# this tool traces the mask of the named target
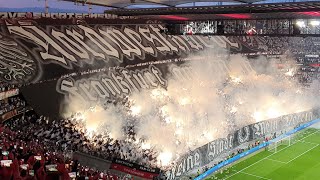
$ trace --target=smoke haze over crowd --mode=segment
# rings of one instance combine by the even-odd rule
[[[109,138],[124,140],[141,149],[151,149],[157,152],[158,166],[167,166],[185,153],[205,144],[215,139],[223,137],[240,127],[260,121],[307,110],[317,106],[317,92],[318,84],[314,83],[309,88],[305,88],[294,79],[295,67],[292,59],[285,59],[289,66],[281,70],[276,67],[278,60],[272,60],[261,57],[249,61],[246,57],[239,55],[232,55],[218,50],[214,51],[210,50],[190,56],[190,60],[179,66],[173,64],[169,69],[171,74],[167,79],[167,87],[148,90],[135,91],[128,97],[124,97],[122,102],[97,103],[85,102],[76,97],[69,97],[68,102],[68,108],[65,109],[66,115],[76,112],[81,112],[77,119],[84,124],[88,135],[106,133]]]

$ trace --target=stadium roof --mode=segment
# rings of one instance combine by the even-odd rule
[[[196,14],[194,15],[203,14],[208,14],[231,13],[263,13],[286,12],[295,12],[316,11],[320,11],[320,2],[291,2],[289,3],[282,3],[260,4],[234,5],[216,6],[191,7],[174,7],[158,8],[136,9],[124,9],[112,10],[108,11],[120,15],[154,15],[175,14]]]
[[[209,2],[224,2],[243,3],[253,3],[258,2],[264,0],[65,0],[63,1],[82,2],[88,4],[98,5],[107,7],[118,8],[125,8],[134,5],[157,5],[169,7],[174,7],[178,5],[190,3]]]
[[[194,7],[174,7],[158,8],[136,9],[116,9],[104,11],[108,13],[115,14],[121,16],[134,16],[142,18],[151,19],[155,19],[182,20],[199,20],[222,19],[274,19],[293,18],[291,19],[300,18],[320,18],[320,2],[291,2],[289,3],[279,3],[263,4],[229,5],[212,6]]]

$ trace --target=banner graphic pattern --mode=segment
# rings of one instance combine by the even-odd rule
[[[320,123],[320,119],[315,119],[315,120],[308,122],[276,138],[268,142],[263,143],[247,151],[237,155],[215,166],[199,176],[194,179],[195,180],[200,180],[204,179],[208,176],[221,168],[234,162],[257,151],[267,146],[272,143],[280,140],[288,136],[304,129],[316,123]]]
[[[265,135],[280,131],[281,130],[296,126],[310,121],[316,119],[320,117],[318,111],[314,110],[314,111],[303,112],[284,116],[277,118],[263,121],[253,124],[244,127],[238,130],[233,133],[228,135],[228,137],[215,140],[203,146],[198,148],[187,155],[181,158],[174,168],[166,173],[168,180],[179,179],[179,177],[186,175],[189,172],[193,170],[204,166],[208,164],[225,152],[228,152],[247,142],[264,137]]]

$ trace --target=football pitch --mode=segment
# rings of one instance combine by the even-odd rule
[[[222,179],[231,180],[320,180],[320,129],[310,128],[297,133],[292,136],[291,145],[280,145],[277,147],[277,151],[273,152],[267,150],[263,150],[256,154],[239,161],[229,167],[225,167],[206,179],[213,180],[218,180]]]

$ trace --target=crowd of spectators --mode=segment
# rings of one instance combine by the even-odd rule
[[[21,107],[25,107],[26,104],[24,100],[19,96],[12,96],[14,97],[5,98],[7,99],[0,100],[0,115],[2,115],[8,112]]]
[[[59,157],[61,158],[53,163],[58,163],[72,166],[72,162],[64,152],[74,152],[78,151],[109,160],[116,158],[127,160],[131,162],[137,162],[142,165],[151,167],[155,167],[157,163],[157,155],[154,151],[141,148],[141,144],[136,142],[134,139],[134,133],[132,128],[128,127],[127,134],[128,139],[122,140],[115,140],[111,138],[106,134],[93,135],[89,137],[83,125],[79,121],[78,117],[74,116],[63,120],[50,121],[49,119],[42,116],[37,116],[34,112],[30,112],[5,122],[5,129],[9,130],[14,133],[15,138],[10,139],[17,139],[18,144],[12,145],[15,147],[10,149],[15,151],[21,147],[26,148],[18,143],[26,143],[29,148],[37,147],[41,144],[44,149],[35,149],[35,152],[40,152],[40,154],[45,159],[47,158],[46,153],[50,155],[54,154],[53,158]],[[69,177],[68,176],[70,172],[75,172],[65,168],[59,171],[61,176]],[[245,151],[245,149],[240,149],[236,152],[234,152],[228,156],[225,160]],[[254,145],[250,145],[249,148],[259,145],[259,140]],[[23,161],[28,161],[29,157]],[[38,173],[38,168],[34,172]],[[61,165],[56,167],[63,167]],[[67,173],[61,173],[63,172],[69,172]]]
[[[69,179],[73,177],[77,177],[77,179],[116,179],[120,177],[111,175],[106,172],[95,171],[87,167],[81,166],[78,161],[67,156],[64,152],[73,152],[78,151],[109,160],[116,158],[127,160],[131,162],[137,162],[145,166],[155,167],[157,163],[157,153],[153,150],[141,148],[142,144],[137,142],[134,138],[134,132],[132,127],[127,127],[127,138],[123,140],[117,140],[113,139],[106,134],[87,136],[88,133],[82,124],[73,116],[67,119],[51,121],[44,117],[40,117],[33,113],[28,113],[5,122],[5,126],[0,127],[0,149],[2,152],[1,156],[0,179],[44,179],[54,179],[58,177],[64,179]],[[320,47],[320,38],[313,39],[300,37],[290,38],[290,42],[287,37],[269,38],[262,40],[251,38],[244,40],[251,46],[257,46],[269,52],[269,54],[279,54],[283,53],[284,47],[290,47],[289,50],[296,59],[298,63],[313,63],[317,62],[314,58],[304,56],[307,54],[316,55]],[[0,101],[0,115],[15,109],[26,105],[25,101],[19,96],[15,96]],[[231,154],[215,164],[214,166],[238,154],[243,152],[248,149],[241,148]],[[14,85],[0,84],[0,92],[4,92],[16,88]],[[250,149],[260,144],[259,140],[247,148]],[[205,171],[210,168],[206,166],[200,171]]]
[[[95,136],[89,139],[74,126],[76,126],[71,119],[56,121],[50,121],[46,118],[37,116],[33,110],[22,114],[16,114],[16,116],[4,121],[0,126],[0,147],[1,155],[0,180],[23,179],[29,180],[56,179],[132,179],[112,174],[106,171],[100,172],[88,167],[80,166],[77,159],[73,159],[70,153],[65,152],[82,151],[90,154],[97,155],[96,152],[102,150],[100,137]],[[26,106],[26,103],[20,95],[17,95],[0,100],[0,116],[10,111]],[[115,157],[116,153],[112,151],[112,147],[110,151],[107,150],[98,155],[104,155],[109,159]],[[114,147],[119,144],[116,140]]]
[[[89,138],[87,135],[86,128],[78,127],[82,125],[72,117],[68,119],[55,121],[50,121],[43,117],[36,118],[35,116],[28,116],[30,117],[17,118],[7,122],[7,126],[14,130],[18,130],[27,137],[34,139],[38,139],[42,141],[42,143],[49,147],[54,147],[58,151],[78,151],[109,160],[116,158],[127,160],[131,162],[138,162],[143,165],[152,166],[156,165],[156,154],[152,151],[141,148],[139,143],[133,143],[134,136],[130,136],[131,131],[129,128],[128,138],[124,140],[115,140],[111,138],[106,134],[93,135]]]
[[[79,123],[78,117],[74,116],[64,119],[53,121],[49,121],[49,119],[42,116],[38,116],[34,111],[25,112],[21,114],[15,114],[11,119],[2,119],[4,127],[1,127],[0,136],[1,141],[0,148],[2,152],[1,160],[0,179],[43,179],[43,177],[50,179],[59,177],[63,179],[69,179],[74,176],[74,172],[79,173],[75,175],[77,178],[82,177],[83,173],[81,173],[83,169],[72,168],[75,162],[67,158],[66,152],[81,152],[108,160],[115,158],[127,160],[131,162],[137,162],[142,165],[152,167],[156,162],[156,155],[152,151],[141,148],[141,144],[136,142],[134,138],[133,127],[127,127],[127,138],[124,140],[115,140],[111,138],[106,134],[102,134],[89,136],[84,124]],[[10,111],[26,106],[26,103],[20,94],[14,96],[5,98],[0,101],[0,116]],[[102,172],[92,171],[88,168],[84,168],[85,176],[91,179],[116,179],[120,177],[114,175],[110,176],[105,172],[101,174]]]
[[[232,42],[237,42],[237,40],[240,40],[242,45],[246,46],[254,53],[245,54],[252,55],[266,54],[269,57],[280,58],[280,63],[287,63],[281,61],[284,60],[290,63],[294,60],[298,68],[297,74],[295,75],[300,82],[306,85],[314,81],[315,80],[319,79],[319,67],[320,62],[319,58],[320,56],[319,52],[320,48],[320,37],[288,37],[282,36],[276,37],[272,37],[264,36],[266,37],[258,36],[245,36],[240,38],[236,37],[230,37]],[[238,53],[238,51],[235,52]]]
[[[5,82],[0,82],[0,92],[3,92],[18,88],[18,86],[13,84],[3,83]]]
[[[118,175],[113,175],[107,172],[100,172],[87,167],[81,166],[78,161],[78,160],[65,155],[63,152],[57,150],[54,145],[49,142],[45,143],[45,140],[37,139],[36,136],[28,136],[28,134],[23,134],[27,131],[12,131],[10,125],[0,126],[0,147],[2,154],[0,155],[1,159],[0,176],[1,180],[21,179],[26,180],[61,179],[120,179]],[[25,120],[31,120],[35,117],[30,117]],[[32,130],[27,126],[28,131]]]
[[[320,40],[319,38],[311,37],[304,38],[300,37],[295,37],[289,39],[290,46],[287,47],[293,55],[297,56],[302,55],[305,57],[307,57],[304,55],[318,55],[318,52],[320,48],[319,40]],[[304,58],[300,60],[302,61],[309,60]]]

